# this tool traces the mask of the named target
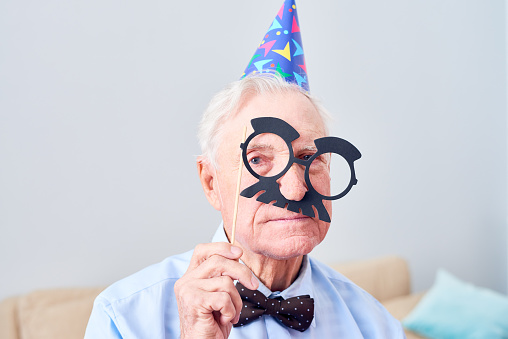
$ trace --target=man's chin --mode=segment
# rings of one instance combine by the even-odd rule
[[[287,238],[278,240],[274,239],[266,245],[270,246],[268,249],[260,251],[260,254],[275,260],[287,260],[295,258],[304,255],[308,254],[320,243],[317,241],[307,236],[294,236]]]

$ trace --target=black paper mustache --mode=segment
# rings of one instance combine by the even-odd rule
[[[274,206],[287,209],[310,217],[315,217],[313,206],[317,209],[320,221],[331,222],[330,217],[324,205],[322,200],[336,200],[345,196],[357,182],[354,165],[354,161],[361,159],[361,154],[357,148],[349,142],[343,139],[335,137],[325,137],[314,140],[317,151],[307,160],[295,157],[292,146],[292,142],[301,136],[291,125],[281,119],[272,117],[262,117],[250,120],[254,131],[240,146],[242,150],[242,159],[248,171],[260,181],[248,187],[241,192],[242,196],[250,198],[263,191],[255,200],[268,204],[272,202]],[[327,153],[334,153],[340,155],[348,163],[350,171],[350,180],[346,188],[338,194],[330,196],[321,194],[314,188],[310,179],[310,166],[317,157]],[[274,175],[257,171],[252,168],[248,158],[249,144],[257,135],[270,133],[280,137],[284,141],[289,152],[289,156],[283,160],[286,165],[282,170]],[[305,181],[308,189],[301,200],[290,200],[284,197],[277,182],[295,163],[305,167]],[[271,176],[263,176],[266,174]]]

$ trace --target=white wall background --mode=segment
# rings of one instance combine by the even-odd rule
[[[3,0],[0,9],[0,298],[41,288],[107,285],[145,266],[209,240],[221,218],[204,199],[195,169],[194,155],[199,153],[195,133],[200,114],[213,93],[239,77],[283,1],[270,0],[250,1],[25,1]],[[431,287],[437,267],[443,267],[465,280],[506,293],[507,287],[507,177],[506,2],[499,0],[363,1],[299,0],[299,14],[311,88],[335,115],[334,134],[352,141],[364,155],[357,163],[358,184],[346,198],[335,203],[331,233],[313,255],[326,262],[343,261],[395,253],[409,259],[415,291]]]

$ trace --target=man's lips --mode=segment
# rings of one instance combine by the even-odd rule
[[[266,221],[277,221],[281,222],[286,221],[298,221],[303,220],[310,219],[310,217],[299,214],[298,215],[292,216],[284,216],[272,218],[271,218]]]
[[[264,209],[262,214],[259,219],[259,222],[263,223],[272,222],[294,222],[305,221],[309,219],[314,219],[314,218],[295,212],[286,209],[286,208],[282,209],[278,207],[272,205],[262,204]]]

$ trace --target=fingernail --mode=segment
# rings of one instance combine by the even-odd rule
[[[240,256],[242,254],[242,250],[238,247],[234,246],[231,247],[231,252],[236,256]]]

